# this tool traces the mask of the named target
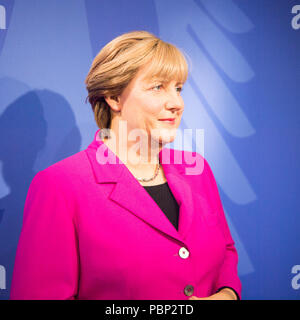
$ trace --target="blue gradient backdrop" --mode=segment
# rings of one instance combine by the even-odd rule
[[[5,27],[0,30],[0,299],[8,299],[16,248],[22,224],[23,207],[29,185],[34,175],[40,170],[87,147],[93,137],[96,128],[90,106],[85,103],[86,93],[84,81],[93,58],[106,43],[121,33],[140,29],[147,30],[176,45],[184,51],[190,63],[191,71],[183,92],[185,110],[180,129],[204,129],[204,155],[210,163],[216,178],[228,220],[239,254],[239,273],[243,286],[242,299],[300,299],[300,276],[292,273],[293,266],[300,265],[300,199],[299,189],[300,88],[300,30],[292,29],[292,8],[300,1],[278,0],[187,0],[183,1],[165,0],[53,0],[49,1],[31,0],[0,0],[2,25],[5,17]],[[184,144],[184,149],[203,152],[203,145],[194,137],[193,142]]]

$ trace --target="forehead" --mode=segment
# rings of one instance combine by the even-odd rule
[[[173,81],[175,81],[178,83],[184,83],[184,81],[183,77],[178,71],[174,70],[172,70],[174,71],[167,74],[163,70],[159,70],[156,66],[152,64],[148,64],[140,68],[136,76],[136,80],[137,80],[143,83],[149,83],[158,82],[169,83]]]

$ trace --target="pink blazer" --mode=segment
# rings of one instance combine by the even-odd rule
[[[187,175],[185,169],[194,165],[172,163],[172,157],[182,156],[186,152],[164,148],[159,155],[170,152],[171,163],[162,165],[169,186],[180,207],[178,232],[152,198],[133,176],[124,164],[99,164],[99,146],[107,146],[95,136],[94,141],[84,150],[55,164],[36,174],[30,186],[25,204],[22,230],[17,249],[11,289],[11,299],[129,299],[156,299],[187,300],[190,294],[205,298],[224,286],[230,286],[241,296],[241,284],[237,274],[238,256],[224,214],[216,183],[208,163],[198,153],[197,155],[204,165],[202,173],[197,175]],[[110,159],[116,156],[108,149],[106,154]]]

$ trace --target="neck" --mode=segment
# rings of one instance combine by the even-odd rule
[[[136,170],[137,173],[147,173],[147,171],[152,172],[156,166],[159,162],[159,153],[163,147],[162,143],[155,141],[150,137],[144,137],[140,136],[136,138],[133,142],[128,135],[124,136],[117,133],[113,131],[111,138],[105,138],[101,140],[108,146],[110,150],[114,152],[123,163],[128,167],[132,169]]]

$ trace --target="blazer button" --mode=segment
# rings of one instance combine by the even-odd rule
[[[194,287],[191,285],[187,285],[184,289],[184,294],[187,296],[192,296],[192,295],[194,291]]]
[[[189,256],[189,252],[185,247],[181,247],[179,251],[179,256],[183,259],[187,259]]]

